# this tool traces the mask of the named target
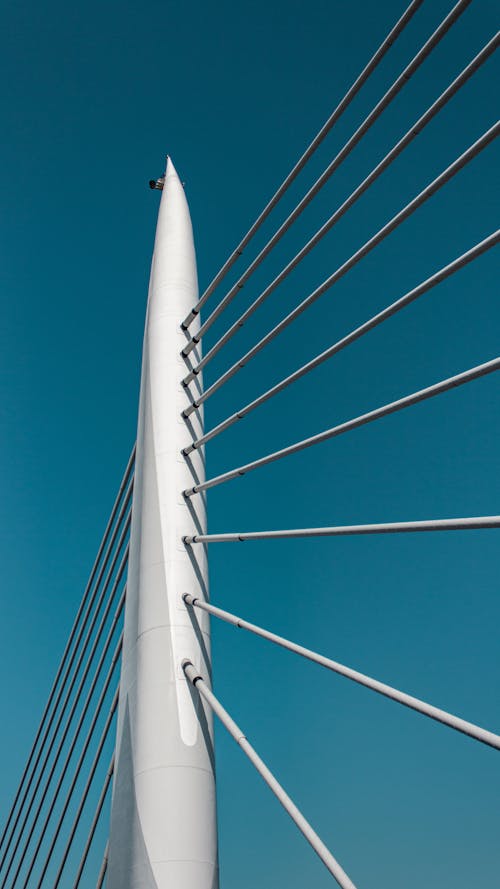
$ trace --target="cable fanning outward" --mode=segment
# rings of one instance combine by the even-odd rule
[[[342,149],[333,160],[251,264],[243,275],[226,295],[182,351],[183,357],[187,357],[221,313],[236,295],[247,280],[317,194],[335,171],[377,119],[397,95],[431,52],[436,47],[472,0],[460,0],[455,6],[400,75]]]
[[[343,889],[356,889],[354,884],[291,799],[249,742],[244,734],[208,687],[203,678],[188,659],[181,664],[187,678],[212,709],[255,767],[281,804],[301,831],[321,860]]]
[[[183,384],[187,386],[245,324],[253,314],[343,216],[402,152],[422,131],[470,78],[485,63],[498,47],[500,40],[498,32],[481,50],[394,146],[350,195],[335,211],[320,228],[240,316],[216,342],[183,380]]]
[[[188,446],[182,450],[185,456],[215,437],[267,401],[335,355],[424,294],[500,242],[500,230],[498,230],[431,276],[380,312],[359,326],[328,348],[269,389],[260,396],[241,408]]]
[[[354,429],[360,427],[380,418],[401,410],[500,369],[500,357],[492,360],[390,403],[289,446],[196,485],[184,491],[184,496],[188,497],[224,483],[266,465]]]
[[[418,9],[422,4],[423,0],[413,0],[400,18],[327,120],[248,231],[211,282],[195,306],[181,324],[182,329],[186,330],[219,284],[241,255],[248,244],[325,138],[377,66]]]
[[[500,516],[489,516],[449,519],[439,519],[382,523],[294,529],[227,533],[217,534],[197,534],[193,536],[184,536],[183,541],[188,546],[198,543],[229,542],[243,542],[247,540],[257,540],[314,537],[419,532],[485,529],[500,528]]]
[[[274,339],[310,306],[388,236],[423,204],[448,182],[494,140],[500,132],[500,121],[491,127],[437,177],[381,228],[296,307],[290,312],[238,361],[206,390],[200,394],[192,404],[182,412],[186,418],[203,403],[242,368],[270,342]]]
[[[244,629],[337,673],[380,694],[487,745],[500,750],[500,736],[444,711],[364,674],[350,668],[247,621],[231,613],[207,603],[186,593],[183,598],[187,606],[201,609],[234,626]]]

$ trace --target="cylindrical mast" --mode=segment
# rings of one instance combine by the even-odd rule
[[[202,546],[195,554],[183,544],[183,536],[204,533],[206,527],[205,505],[201,496],[188,505],[181,492],[204,478],[204,455],[197,452],[187,459],[180,453],[190,435],[180,414],[190,401],[181,381],[187,368],[180,354],[187,337],[179,325],[197,299],[196,261],[190,217],[184,191],[172,163],[168,160],[159,212],[151,274],[144,341],[123,652],[106,889],[218,889],[214,755],[212,719],[186,681],[181,664],[188,657],[204,675],[210,675],[210,636],[206,615],[195,629],[181,597],[186,593],[208,600],[207,558]],[[189,419],[202,435],[203,416],[200,410]]]

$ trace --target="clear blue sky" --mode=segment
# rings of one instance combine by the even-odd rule
[[[0,812],[9,805],[134,438],[145,303],[158,199],[146,182],[161,172],[168,151],[186,184],[195,230],[201,286],[206,285],[405,7],[403,0],[350,3],[326,0],[229,3],[25,2],[4,4],[0,57],[3,137],[0,146],[1,240],[1,498]],[[465,889],[494,885],[498,877],[498,765],[493,751],[223,624],[213,627],[215,690],[361,889]],[[473,532],[215,546],[211,550],[212,601],[493,730],[499,728],[498,532]],[[209,496],[210,530],[238,530],[499,513],[498,379],[489,377],[216,489]],[[498,355],[500,313],[495,282],[495,256],[490,253],[272,401],[206,449],[210,476]],[[207,425],[212,425],[494,230],[495,146],[487,150],[206,405]],[[491,59],[210,366],[205,379],[211,381],[495,121],[495,61]],[[217,728],[222,889],[320,889],[331,880],[232,742]],[[493,2],[476,0],[212,331],[208,347],[492,35],[497,24]],[[255,250],[274,229],[451,7],[449,0],[428,0],[256,240]],[[97,868],[104,840],[100,834],[93,862]]]

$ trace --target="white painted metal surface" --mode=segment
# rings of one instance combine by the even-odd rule
[[[180,663],[187,657],[205,675],[210,676],[210,643],[208,618],[195,630],[181,598],[187,591],[204,600],[208,597],[206,557],[203,546],[195,553],[183,544],[182,537],[206,531],[205,503],[201,497],[188,505],[181,492],[204,478],[204,455],[196,453],[190,461],[180,455],[186,439],[186,427],[181,415],[189,397],[180,382],[187,369],[180,353],[187,340],[179,325],[197,299],[196,264],[190,217],[184,190],[169,159],[161,199],[152,266],[144,342],[123,655],[106,889],[218,889],[214,759],[211,713],[187,683]],[[203,431],[200,411],[189,420],[199,433]]]

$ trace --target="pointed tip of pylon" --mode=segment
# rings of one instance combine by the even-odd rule
[[[166,163],[166,167],[165,178],[170,177],[174,177],[178,179],[179,178],[171,157],[167,154]]]

